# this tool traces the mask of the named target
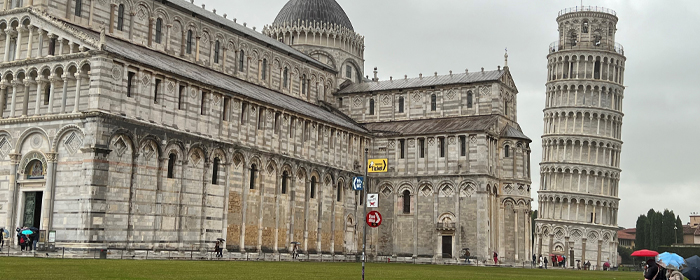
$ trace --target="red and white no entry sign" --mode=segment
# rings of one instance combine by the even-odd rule
[[[366,221],[369,226],[374,228],[380,226],[382,222],[382,218],[381,214],[377,211],[372,211],[368,213],[366,217]]]

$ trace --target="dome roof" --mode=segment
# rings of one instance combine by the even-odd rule
[[[334,0],[290,0],[282,9],[277,16],[273,23],[273,26],[283,25],[286,23],[293,24],[299,21],[304,21],[308,23],[313,23],[314,21],[322,23],[337,24],[342,27],[347,28],[354,31],[353,27],[347,15],[339,4]]]

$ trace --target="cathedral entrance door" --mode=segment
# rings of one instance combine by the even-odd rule
[[[453,237],[451,236],[442,236],[442,252],[443,258],[452,258],[452,241]]]
[[[27,227],[33,227],[40,228],[41,214],[42,202],[43,192],[24,192],[25,196],[22,226]]]

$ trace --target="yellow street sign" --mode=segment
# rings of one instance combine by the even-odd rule
[[[369,159],[367,165],[369,174],[370,173],[383,173],[388,171],[388,159]]]

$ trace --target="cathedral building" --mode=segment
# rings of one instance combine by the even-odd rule
[[[300,242],[300,249],[318,258],[329,255],[353,255],[362,249],[363,193],[351,190],[351,178],[363,174],[365,148],[373,158],[388,158],[389,172],[371,178],[371,192],[380,194],[381,227],[368,231],[369,255],[452,260],[465,248],[482,260],[497,252],[501,260],[512,263],[528,260],[532,253],[530,231],[530,141],[517,124],[517,90],[506,62],[503,68],[386,80],[370,79],[364,73],[364,37],[357,33],[340,5],[333,0],[289,0],[272,24],[259,31],[227,15],[188,0],[0,0],[0,89],[0,227],[38,227],[47,237],[40,245],[78,250],[108,248],[134,250],[212,249],[217,238],[225,238],[228,252],[267,253],[287,257],[293,242]]]
[[[540,168],[541,181],[538,193],[539,208],[535,235],[536,253],[546,255],[565,255],[569,258],[568,267],[575,266],[574,260],[584,263],[589,262],[598,270],[606,262],[617,266],[618,231],[617,218],[619,200],[620,163],[624,89],[624,79],[626,60],[623,47],[615,41],[618,19],[615,11],[599,7],[578,7],[562,10],[557,17],[559,39],[549,46],[546,100],[544,115],[543,154]]]

